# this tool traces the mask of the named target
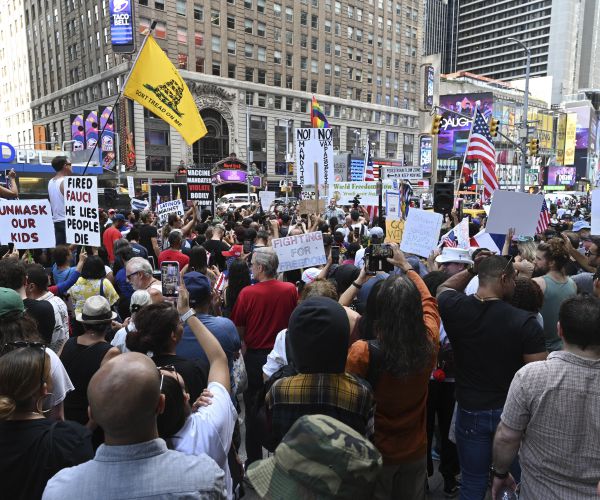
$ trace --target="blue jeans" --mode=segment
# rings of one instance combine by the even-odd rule
[[[488,488],[490,475],[489,471],[492,460],[492,448],[495,431],[500,421],[502,409],[471,411],[465,410],[458,407],[455,430],[461,473],[460,500],[484,500]],[[510,471],[518,484],[520,480],[520,467],[516,458]]]

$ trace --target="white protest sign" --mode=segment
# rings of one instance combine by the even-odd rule
[[[437,249],[438,240],[443,217],[442,214],[437,213],[414,208],[411,208],[408,214],[402,238],[401,247],[400,247],[403,252],[415,254],[427,258],[433,250]]]
[[[327,260],[325,253],[323,242],[323,237],[322,232],[318,231],[299,235],[286,237],[272,240],[272,247],[277,254],[279,259],[279,263],[278,272],[281,272],[325,264]]]
[[[386,204],[386,219],[391,220],[397,220],[401,218],[401,206],[400,193],[396,192],[386,191],[386,198],[385,196]]]
[[[329,186],[330,198],[335,198],[339,200],[338,205],[350,205],[352,200],[356,195],[360,195],[360,201],[361,205],[366,206],[372,205],[374,206],[378,205],[377,182],[340,182]],[[382,186],[383,191],[390,190],[394,190],[394,186],[392,181],[383,181]]]
[[[485,248],[500,255],[501,251],[489,233],[486,233],[484,229],[474,236],[474,238],[478,244],[480,248]]]
[[[407,180],[412,182],[417,181],[423,179],[423,172],[421,167],[417,166],[406,166],[398,167],[382,166],[383,176],[384,179],[388,179]]]
[[[458,248],[469,249],[470,245],[469,236],[469,219],[470,218],[466,217],[454,228],[454,232],[457,238]]]
[[[275,195],[276,193],[272,191],[260,191],[259,196],[261,204],[263,211],[267,211],[270,207],[271,203],[275,200]]]
[[[137,210],[141,211],[149,208],[149,204],[148,200],[142,200],[134,198],[131,198],[131,206],[132,210]]]
[[[71,244],[92,246],[97,247],[101,247],[98,202],[97,177],[93,176],[68,176],[65,180],[65,192],[64,190],[65,204],[66,242]]]
[[[135,197],[135,185],[133,176],[127,176],[127,187],[130,199],[136,198]]]
[[[300,128],[295,130],[295,142],[296,160],[295,167],[297,171],[297,181],[300,186],[315,185],[314,166],[315,161],[318,165],[319,179],[319,185],[330,185],[334,180],[333,128]]]
[[[591,235],[600,235],[600,189],[594,189],[591,194]]]
[[[0,204],[0,240],[3,244],[14,243],[15,248],[20,249],[53,248],[56,244],[51,207],[48,200],[2,200]]]
[[[175,213],[182,217],[185,215],[182,199],[178,199],[165,202],[158,205],[156,211],[159,218],[159,223],[162,225],[166,224],[168,219],[169,214]]]
[[[516,235],[525,236],[534,236],[536,233],[537,224],[540,214],[543,201],[543,196],[539,195],[501,190],[496,190],[493,195],[489,216],[486,226],[486,232],[496,234],[506,234],[509,228],[514,227]]]

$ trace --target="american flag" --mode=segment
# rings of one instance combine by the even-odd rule
[[[372,154],[370,144],[367,140],[365,155],[364,160],[364,181],[373,181],[375,180],[373,168]]]
[[[449,231],[449,232],[442,236],[439,246],[443,246],[448,247],[455,248],[458,246],[458,242],[455,234],[453,229]]]
[[[540,214],[537,224],[537,228],[536,230],[538,234],[542,234],[548,228],[550,221],[550,215],[548,207],[545,199],[544,198]]]
[[[466,157],[466,161],[475,161],[479,160],[483,163],[482,171],[482,175],[484,183],[484,197],[489,199],[494,191],[500,187],[495,174],[496,156],[494,147],[488,126],[481,112],[477,108],[467,148]]]
[[[377,205],[367,205],[369,206],[365,206],[365,208],[369,216],[370,221],[373,222],[376,217],[377,219],[379,212],[379,210]]]

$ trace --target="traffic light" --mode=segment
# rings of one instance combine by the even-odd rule
[[[532,156],[537,156],[539,151],[539,139],[533,138],[532,138],[528,144],[529,151],[529,155]]]
[[[492,118],[491,119],[489,125],[489,129],[491,137],[496,137],[498,133],[499,120]]]
[[[431,133],[432,135],[436,135],[440,134],[441,124],[443,117],[442,115],[436,114],[437,115],[434,115],[431,129]]]

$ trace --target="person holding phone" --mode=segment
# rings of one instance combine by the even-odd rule
[[[152,267],[148,261],[140,257],[134,257],[127,262],[126,267],[126,278],[135,290],[146,290],[151,295],[153,303],[159,303],[163,301],[162,288],[161,281],[153,277],[153,271]]]

